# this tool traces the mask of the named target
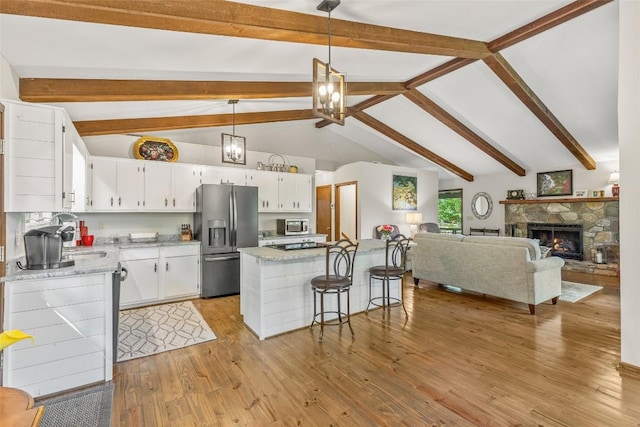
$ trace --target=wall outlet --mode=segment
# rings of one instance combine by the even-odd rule
[[[23,239],[22,238],[22,233],[20,230],[16,230],[15,233],[15,246],[20,247],[22,244]]]
[[[105,228],[105,224],[104,223],[100,223],[99,225],[99,229],[102,230]]]

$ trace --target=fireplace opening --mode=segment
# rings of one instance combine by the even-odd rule
[[[569,259],[583,260],[584,256],[583,251],[583,233],[581,224],[559,224],[537,223],[527,223],[527,234],[529,238],[539,240],[541,246],[547,246],[551,251],[551,255]]]

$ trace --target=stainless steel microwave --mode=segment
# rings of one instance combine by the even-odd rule
[[[309,219],[277,219],[277,233],[280,235],[298,235],[309,234]]]

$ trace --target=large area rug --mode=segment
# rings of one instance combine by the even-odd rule
[[[36,400],[35,406],[45,405],[45,409],[40,423],[40,427],[107,427],[111,426],[111,419],[113,395],[114,388],[113,383],[110,382],[78,391],[73,393],[56,397]]]
[[[561,294],[559,298],[560,300],[569,302],[574,303],[604,288],[600,286],[590,285],[571,282],[566,281],[562,281],[561,286]]]
[[[128,310],[120,312],[118,346],[118,362],[151,355],[216,339],[215,335],[206,323],[199,312],[190,301],[160,305]]]

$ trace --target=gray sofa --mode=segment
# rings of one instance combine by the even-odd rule
[[[561,292],[561,271],[564,261],[558,257],[541,258],[540,248],[536,240],[521,238],[481,236],[469,236],[449,234],[417,233],[414,238],[416,246],[411,249],[413,276],[416,285],[423,279],[464,289],[528,304],[531,315],[535,313],[535,306],[550,299],[555,305]]]

